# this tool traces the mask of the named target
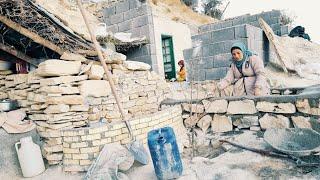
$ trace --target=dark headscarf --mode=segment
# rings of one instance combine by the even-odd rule
[[[235,60],[233,60],[234,63],[240,72],[242,71],[242,67],[243,63],[247,60],[247,58],[253,55],[253,53],[247,49],[247,48],[244,43],[240,42],[239,42],[232,44],[231,53],[233,49],[240,49],[242,51],[243,55],[243,59],[239,61]]]

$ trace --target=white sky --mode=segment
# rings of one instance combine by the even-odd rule
[[[228,18],[246,14],[250,13],[251,14],[255,14],[259,13],[263,11],[268,11],[274,9],[285,10],[289,12],[290,14],[294,14],[296,17],[294,25],[300,25],[305,27],[305,32],[309,34],[311,38],[311,40],[315,42],[320,43],[320,24],[319,20],[320,14],[320,8],[319,10],[320,0],[303,0],[305,1],[297,0],[225,0],[230,2],[230,3],[226,11],[225,10],[224,18]]]

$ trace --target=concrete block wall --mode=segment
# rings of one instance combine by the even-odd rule
[[[260,27],[258,20],[260,17],[264,19],[271,27],[275,33],[276,34],[280,36],[286,34],[288,34],[288,31],[284,30],[288,27],[281,24],[281,11],[279,10],[274,10],[266,12],[265,12],[253,15],[248,14],[228,19],[215,23],[211,24],[207,24],[199,27],[199,33],[207,32],[219,29],[223,29],[229,27],[236,26],[244,24],[249,24],[253,26]]]
[[[114,33],[121,32],[132,33],[132,36],[135,37],[145,36],[149,40],[149,44],[143,46],[137,49],[133,49],[125,54],[129,60],[144,62],[151,65],[155,61],[156,57],[156,53],[154,34],[154,26],[151,7],[146,3],[142,3],[137,0],[125,0],[116,3],[111,6],[104,9],[104,21],[107,25],[107,31],[110,31]]]
[[[184,57],[187,63],[189,79],[191,81],[215,80],[223,78],[226,74],[229,67],[231,63],[230,49],[233,43],[238,42],[242,42],[257,54],[263,58],[265,53],[264,52],[263,33],[261,29],[251,25],[245,24],[246,25],[241,25],[229,27],[201,33],[192,37],[193,43],[193,48],[187,49],[184,52]]]

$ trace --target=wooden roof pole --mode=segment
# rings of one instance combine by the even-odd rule
[[[12,55],[33,65],[38,66],[38,65],[40,62],[36,59],[30,57],[26,55],[22,52],[12,48],[4,44],[0,43],[0,49]]]
[[[61,55],[64,53],[64,50],[59,47],[51,42],[43,38],[37,34],[28,30],[17,23],[12,21],[4,16],[0,15],[0,21],[9,27],[27,37],[31,39],[35,42],[44,46],[56,52]]]

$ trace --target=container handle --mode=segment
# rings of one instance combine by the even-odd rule
[[[18,152],[18,148],[19,150],[18,145],[21,145],[21,142],[17,142],[16,144],[15,142],[15,147],[17,154]]]

